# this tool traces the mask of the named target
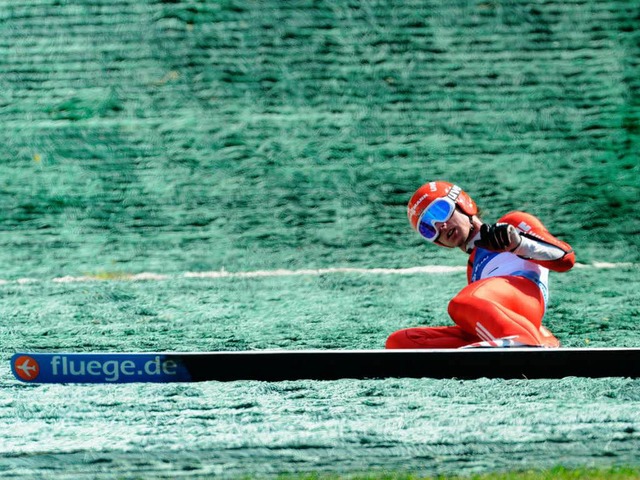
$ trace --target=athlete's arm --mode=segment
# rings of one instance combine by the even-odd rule
[[[507,223],[517,228],[521,240],[519,244],[512,252],[520,257],[531,261],[551,270],[561,272],[570,270],[575,262],[575,253],[569,244],[558,239],[548,232],[540,220],[532,215],[522,212],[511,212],[500,219],[500,223]]]

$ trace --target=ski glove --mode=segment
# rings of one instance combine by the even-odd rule
[[[480,231],[480,239],[475,241],[475,246],[488,250],[498,252],[512,252],[521,244],[521,238],[517,229],[512,225],[505,223],[497,223],[492,225],[482,224]]]

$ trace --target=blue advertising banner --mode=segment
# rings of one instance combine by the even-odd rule
[[[172,382],[186,382],[191,381],[191,376],[179,358],[160,353],[16,353],[11,360],[11,367],[16,378],[24,382],[43,383],[114,383],[155,382],[159,383]]]

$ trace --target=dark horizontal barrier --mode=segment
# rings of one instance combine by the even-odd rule
[[[276,381],[310,379],[317,380],[384,378],[451,378],[466,379],[487,378],[526,379],[575,377],[640,377],[640,348],[574,348],[554,349],[532,348],[488,348],[482,349],[404,350],[311,350],[174,353],[16,353],[11,360],[12,371],[19,380],[31,383],[101,383],[226,381],[245,380]]]

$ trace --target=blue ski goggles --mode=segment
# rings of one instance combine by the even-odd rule
[[[448,221],[454,213],[456,205],[454,201],[448,197],[443,197],[435,200],[427,207],[418,220],[417,227],[418,232],[427,240],[431,242],[436,241],[440,233],[439,229],[434,225],[438,222],[442,223]]]

